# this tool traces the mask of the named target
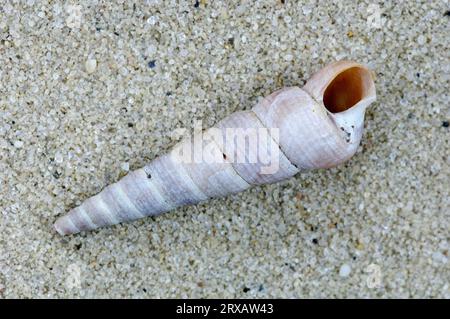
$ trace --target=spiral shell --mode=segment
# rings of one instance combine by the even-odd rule
[[[179,143],[169,152],[157,158],[144,167],[130,173],[118,182],[107,187],[98,194],[90,198],[56,221],[54,228],[62,235],[77,233],[165,212],[181,206],[193,204],[213,198],[240,192],[254,185],[273,183],[292,177],[300,170],[333,167],[349,159],[356,151],[362,136],[365,109],[376,99],[375,88],[370,71],[362,65],[352,61],[339,61],[327,66],[312,76],[303,88],[291,87],[281,89],[269,95],[249,111],[236,112],[223,119],[213,127]]]

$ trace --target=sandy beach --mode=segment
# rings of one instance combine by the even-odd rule
[[[450,236],[449,93],[450,56],[448,47],[449,1],[341,1],[292,0],[224,1],[44,1],[30,0],[14,3],[4,0],[0,5],[0,298],[271,298],[450,298],[449,240]],[[176,210],[166,214],[77,235],[59,236],[52,227],[56,219],[100,190],[170,149],[177,142],[172,133],[177,128],[191,128],[197,120],[208,128],[235,111],[248,110],[263,97],[284,86],[302,86],[313,73],[335,60],[351,59],[369,66],[375,76],[377,100],[366,112],[364,138],[355,156],[343,165],[327,170],[305,171],[284,182],[252,188],[243,193]]]

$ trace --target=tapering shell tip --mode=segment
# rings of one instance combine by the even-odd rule
[[[53,225],[53,226],[57,233],[58,233],[63,236],[66,235],[66,234],[59,224],[59,218]]]
[[[54,229],[61,235],[63,236],[71,234],[78,233],[79,229],[75,227],[71,221],[69,216],[66,215],[66,216],[59,217],[53,225]]]

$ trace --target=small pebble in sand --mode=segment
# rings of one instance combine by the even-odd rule
[[[121,169],[127,172],[129,171],[129,163],[127,162],[125,162],[121,164]]]
[[[96,70],[97,64],[97,63],[96,59],[88,59],[85,63],[86,72],[90,74],[94,72]]]
[[[63,161],[63,157],[61,153],[57,152],[56,154],[55,152],[55,156],[54,158],[56,163],[62,163]]]
[[[22,147],[24,143],[22,141],[18,140],[13,143],[15,148],[22,148]]]
[[[422,35],[419,35],[417,39],[417,43],[420,45],[425,45],[426,43],[426,37],[421,34]]]
[[[344,277],[348,277],[350,275],[351,271],[351,267],[347,264],[343,264],[340,268],[339,272],[339,276]]]
[[[152,25],[152,26],[156,24],[158,20],[158,17],[154,16],[152,16],[148,18],[147,21],[148,24]]]
[[[448,259],[445,255],[440,252],[437,252],[433,253],[432,257],[435,262],[440,263],[446,264],[448,260]]]

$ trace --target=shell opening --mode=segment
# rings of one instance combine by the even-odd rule
[[[363,99],[368,95],[372,80],[370,72],[366,69],[361,67],[352,67],[338,74],[329,84],[324,92],[323,99],[324,106],[332,113],[337,113],[345,111],[353,106]]]

